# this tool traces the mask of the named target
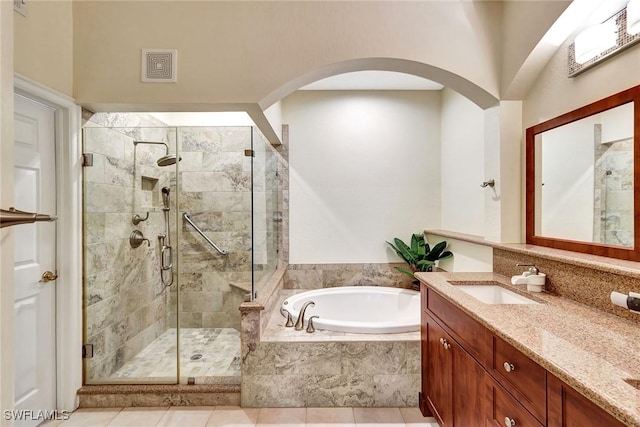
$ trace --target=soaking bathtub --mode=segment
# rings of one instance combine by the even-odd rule
[[[420,292],[400,288],[369,286],[346,286],[342,287],[327,288],[303,292],[292,296],[286,299],[281,306],[281,311],[286,310],[296,320],[304,303],[312,300],[316,305],[307,307],[305,315],[305,323],[312,316],[320,316],[313,321],[315,328],[340,332],[357,333],[396,333],[418,331],[420,327]]]

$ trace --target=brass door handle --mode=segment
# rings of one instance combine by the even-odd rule
[[[57,279],[58,275],[54,273],[51,271],[46,271],[42,274],[41,279],[39,282],[42,283],[52,281]]]

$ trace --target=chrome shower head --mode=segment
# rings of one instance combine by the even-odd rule
[[[157,160],[157,165],[162,167],[165,166],[174,165],[177,161],[181,161],[181,157],[178,157],[174,154],[170,154],[162,157]]]
[[[157,165],[161,167],[166,166],[172,165],[176,163],[176,161],[181,161],[181,157],[179,157],[174,154],[170,155],[169,150],[168,144],[163,142],[147,141],[134,141],[134,146],[138,144],[165,145],[165,155],[157,160]]]

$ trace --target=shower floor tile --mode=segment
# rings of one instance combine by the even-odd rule
[[[210,383],[239,383],[240,375],[240,332],[231,328],[180,328],[180,371],[181,383],[186,383],[188,377],[194,377],[197,384]],[[175,382],[177,370],[176,363],[176,328],[170,328],[151,343],[119,369],[111,375],[110,380],[119,380],[130,382],[135,379]]]

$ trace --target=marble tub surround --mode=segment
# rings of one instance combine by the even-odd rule
[[[319,330],[312,334],[284,327],[284,319],[278,309],[283,300],[289,296],[302,290],[284,290],[274,298],[276,302],[270,312],[262,311],[263,305],[256,303],[243,303],[242,362],[242,405],[249,407],[305,407],[366,406],[385,407],[390,406],[411,407],[417,405],[417,397],[420,385],[420,332],[397,334],[350,334]],[[267,327],[260,330],[260,314],[269,319]]]
[[[498,282],[508,288],[513,288],[509,281],[509,277],[494,273],[418,273],[419,278],[487,328],[494,334],[503,339],[625,424],[631,426],[640,426],[640,391],[624,380],[640,378],[640,332],[636,323],[560,296],[544,292],[534,296],[543,303],[530,305],[485,305],[448,282]]]
[[[365,406],[386,407],[393,406],[416,407],[421,376],[420,372],[419,341],[353,342],[262,342],[244,359],[242,367],[243,371],[241,389],[242,407],[308,407]]]
[[[403,263],[373,263],[357,264],[293,264],[288,266],[284,284],[284,289],[316,289],[341,286],[356,286],[360,285],[397,287],[410,289],[412,285],[412,279],[397,271],[396,266],[407,266]]]

